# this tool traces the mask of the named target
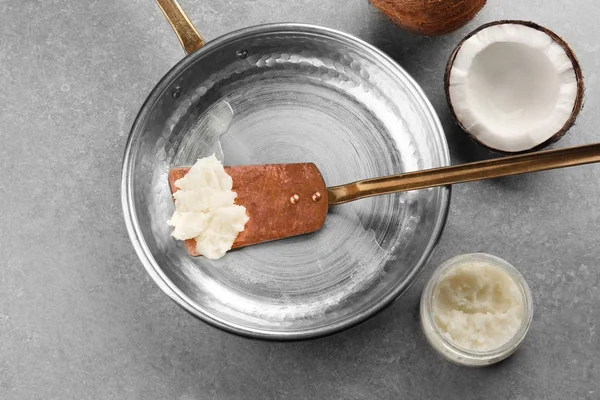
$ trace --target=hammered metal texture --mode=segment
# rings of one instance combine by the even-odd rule
[[[232,251],[219,261],[189,257],[182,242],[173,240],[166,222],[173,210],[167,176],[170,168],[192,164],[197,158],[210,155],[221,145],[226,165],[315,162],[329,186],[366,178],[446,165],[450,162],[445,137],[432,107],[410,77],[390,59],[367,44],[339,32],[311,26],[284,24],[250,28],[218,39],[182,61],[163,79],[147,100],[134,125],[125,155],[123,179],[123,200],[130,236],[142,261],[160,287],[187,310],[209,322],[234,332],[261,338],[290,339],[313,337],[330,333],[357,323],[378,311],[409,287],[430,255],[442,231],[449,202],[449,188],[439,188],[371,198],[331,208],[323,229],[315,233]],[[221,138],[204,128],[212,109],[226,100],[235,113],[229,129]]]

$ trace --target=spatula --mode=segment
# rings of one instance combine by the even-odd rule
[[[582,146],[524,154],[447,167],[424,170],[364,180],[328,188],[316,165],[309,163],[260,165],[224,167],[226,171],[233,179],[233,191],[237,193],[236,203],[245,206],[249,219],[244,231],[240,233],[234,243],[232,248],[238,248],[259,243],[305,234],[319,230],[323,225],[329,207],[368,197],[405,191],[421,189],[539,171],[600,162],[600,143]],[[175,181],[189,172],[189,166],[170,169],[169,183],[173,193],[177,191]],[[186,248],[190,255],[197,256],[194,239],[186,240]]]

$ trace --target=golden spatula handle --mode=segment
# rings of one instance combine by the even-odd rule
[[[373,196],[398,192],[421,189],[519,174],[600,162],[600,143],[582,146],[517,155],[447,167],[418,171],[397,175],[364,180],[344,185],[328,188],[329,205],[334,205]]]
[[[202,37],[198,32],[187,16],[181,8],[176,0],[156,0],[158,4],[180,41],[186,53],[189,54],[197,50],[204,45],[204,41]]]

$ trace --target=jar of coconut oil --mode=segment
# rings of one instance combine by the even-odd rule
[[[434,349],[451,362],[467,366],[485,366],[501,361],[514,353],[524,340],[531,324],[533,312],[531,291],[523,277],[514,267],[504,260],[488,254],[479,253],[458,256],[447,261],[436,270],[423,291],[420,308],[422,328],[427,339]]]

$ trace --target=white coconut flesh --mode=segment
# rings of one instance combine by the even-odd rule
[[[465,40],[457,52],[449,73],[448,93],[455,115],[465,130],[486,146],[505,152],[517,152],[529,150],[547,141],[563,129],[573,113],[578,94],[578,87],[574,64],[561,45],[545,32],[520,24],[506,23],[487,27]]]

